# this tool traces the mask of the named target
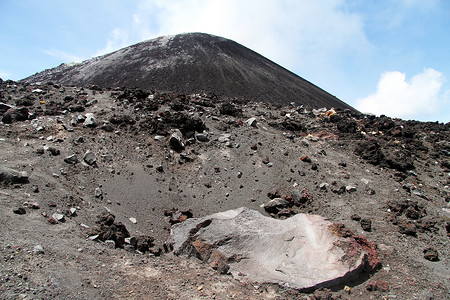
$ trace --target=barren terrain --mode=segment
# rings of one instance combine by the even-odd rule
[[[213,299],[448,299],[450,274],[448,245],[450,208],[449,201],[450,139],[449,124],[426,123],[370,116],[329,107],[317,110],[293,105],[287,107],[218,97],[211,93],[186,95],[121,88],[111,89],[69,87],[52,84],[30,85],[5,80],[0,87],[0,107],[3,121],[0,125],[1,186],[0,191],[0,299]],[[381,261],[381,267],[343,286],[306,292],[266,283],[238,281],[226,274],[221,274],[197,258],[178,258],[164,247],[171,225],[192,216],[199,217],[244,206],[276,218],[287,218],[300,212],[320,215],[340,224],[377,245],[376,250]],[[262,205],[275,198],[287,199],[285,205],[272,210],[264,209]],[[130,247],[125,232],[138,238],[142,246]],[[175,128],[181,131],[181,139],[172,139]],[[293,201],[299,192],[302,196],[300,202]]]

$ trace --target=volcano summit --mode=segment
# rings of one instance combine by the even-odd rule
[[[253,51],[231,40],[220,37],[202,33],[188,33],[171,36],[163,36],[136,44],[105,55],[93,58],[77,64],[62,64],[55,68],[43,71],[22,80],[29,83],[42,82],[51,82],[60,84],[82,86],[97,85],[102,88],[122,86],[127,87],[137,87],[148,90],[173,91],[185,93],[196,93],[204,91],[211,91],[222,97],[237,97],[252,101],[261,101],[286,105],[294,101],[297,105],[304,104],[314,108],[331,107],[355,110],[353,108],[320,88]]]

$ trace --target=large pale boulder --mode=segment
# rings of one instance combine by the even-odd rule
[[[356,279],[365,267],[375,267],[379,262],[373,247],[363,237],[355,236],[341,225],[332,223],[319,215],[298,214],[286,220],[282,220],[266,217],[256,211],[246,208],[239,209],[218,213],[201,218],[189,219],[179,224],[172,226],[171,235],[167,242],[167,247],[171,248],[177,256],[196,257],[206,262],[212,267],[224,273],[230,272],[235,278],[264,283],[275,283],[302,290],[331,286],[344,283]]]

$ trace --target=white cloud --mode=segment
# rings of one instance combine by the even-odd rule
[[[446,103],[448,92],[440,92],[446,77],[442,73],[431,68],[427,68],[421,73],[415,75],[409,80],[406,79],[406,74],[397,71],[391,72],[386,72],[382,74],[377,87],[377,91],[373,94],[356,101],[356,108],[363,112],[373,113],[378,115],[382,114],[393,117],[408,118],[413,118],[429,114],[436,114]]]
[[[58,50],[43,50],[44,53],[51,56],[58,58],[67,63],[74,62],[79,62],[83,61],[83,58],[66,52]]]
[[[106,46],[102,49],[98,51],[93,56],[97,56],[109,53],[126,46],[130,44],[130,39],[128,31],[120,28],[115,28],[111,33],[109,38],[108,38]]]
[[[151,1],[141,0],[137,6],[136,10],[127,27],[117,28],[112,32],[102,53],[110,52],[124,46],[161,35],[189,32],[203,32],[217,35],[232,39],[252,49],[290,69],[317,70],[319,65],[323,67],[328,67],[336,62],[336,58],[342,53],[353,55],[366,51],[370,46],[364,32],[364,25],[360,17],[347,11],[345,7],[346,0],[324,0],[319,2],[307,0],[289,0],[285,1],[271,0],[264,1],[254,0],[193,0]]]
[[[11,73],[7,72],[3,70],[0,70],[0,78],[4,80],[11,78]]]

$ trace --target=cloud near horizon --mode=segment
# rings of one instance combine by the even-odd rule
[[[360,16],[347,12],[345,8],[346,0],[323,0],[320,4],[310,0],[285,1],[269,0],[262,2],[255,0],[242,1],[236,0],[197,0],[149,1],[140,0],[137,5],[136,10],[126,27],[114,28],[107,39],[105,47],[97,52],[96,55],[108,53],[125,46],[162,35],[192,32],[204,32],[231,39],[248,47],[290,69],[309,70],[314,73],[318,66],[330,68],[340,54],[345,53],[359,54],[368,50],[371,46],[364,32],[364,25]]]
[[[356,102],[355,108],[364,113],[372,113],[378,115],[384,114],[391,117],[408,118],[413,119],[420,115],[429,115],[438,113],[441,108],[447,104],[448,100],[448,92],[442,92],[441,89],[445,80],[444,74],[431,68],[426,68],[423,72],[416,74],[407,81],[406,74],[398,71],[388,71],[383,73],[378,83],[376,92],[364,98],[358,99]]]

